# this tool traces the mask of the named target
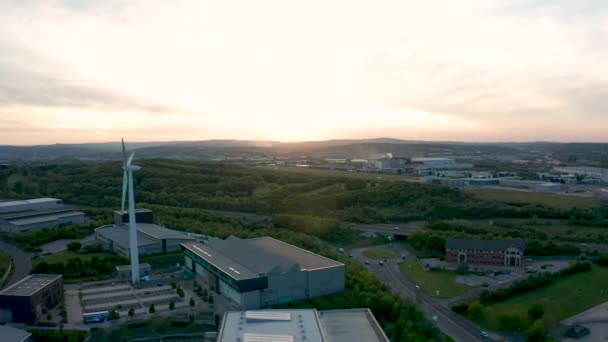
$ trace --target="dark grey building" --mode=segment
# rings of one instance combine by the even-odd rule
[[[60,302],[63,292],[63,280],[62,275],[40,274],[35,274],[27,277],[14,284],[0,292],[0,309],[7,322],[24,323],[29,325],[33,325],[51,309],[57,306]]]
[[[204,284],[212,290],[235,302],[245,309],[252,309],[327,295],[344,291],[345,285],[345,269],[344,264],[269,237],[242,239],[232,236],[225,240],[210,237],[206,243],[193,242],[182,244],[185,256],[185,266],[194,272]]]
[[[31,336],[32,334],[24,330],[5,325],[0,325],[0,338],[2,342],[28,342],[32,341]]]

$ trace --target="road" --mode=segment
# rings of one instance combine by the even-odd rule
[[[33,253],[27,253],[15,246],[0,240],[0,249],[12,258],[13,262],[13,272],[8,281],[7,285],[13,284],[20,280],[29,275],[32,267],[32,263]]]
[[[376,261],[371,261],[365,265],[369,271],[374,274],[394,291],[403,297],[418,303],[419,308],[424,312],[427,318],[431,319],[435,316],[437,325],[442,332],[458,342],[481,341],[488,341],[480,339],[481,335],[481,330],[474,324],[445,307],[436,299],[429,296],[420,290],[417,289],[415,284],[410,281],[400,272],[398,259],[392,259],[382,266]],[[356,249],[350,252],[358,261],[368,260],[361,253],[365,248],[360,249]],[[399,249],[395,243],[394,247],[399,255],[408,255],[407,251]]]

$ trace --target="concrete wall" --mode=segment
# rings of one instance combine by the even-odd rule
[[[262,306],[260,305],[261,297],[261,291],[259,290],[254,290],[256,291],[242,292],[241,295],[241,305],[246,309],[258,309]]]
[[[326,268],[308,271],[308,278],[309,298],[317,297],[330,294],[341,292],[345,290],[345,266],[340,266],[336,267]]]
[[[300,300],[308,298],[307,287],[307,274],[304,272],[290,272],[282,274],[267,275],[268,281],[268,288],[263,290],[261,294],[261,304],[263,307],[289,301]]]

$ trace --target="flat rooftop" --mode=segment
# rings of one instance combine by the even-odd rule
[[[128,226],[120,225],[110,225],[106,226],[102,226],[94,230],[106,238],[113,241],[115,244],[125,248],[129,248],[129,233]],[[158,241],[138,232],[137,240],[138,242],[138,246],[143,246],[155,244],[160,243]]]
[[[20,205],[37,203],[54,202],[62,202],[62,200],[53,198],[36,198],[38,199],[20,200],[14,201],[0,202],[0,207],[7,207],[16,206]]]
[[[343,266],[344,264],[317,254],[270,237],[259,237],[245,240],[251,244],[286,259],[298,264],[302,270],[311,270],[339,266]]]
[[[240,280],[258,278],[259,274],[247,268],[240,263],[224,255],[220,252],[203,243],[193,242],[187,242],[180,245],[202,258],[235,280]]]
[[[28,296],[32,295],[57,279],[62,277],[62,275],[52,274],[33,274],[23,279],[0,292],[0,295]]]
[[[262,310],[227,312],[224,315],[218,336],[217,342],[227,342],[240,341],[244,342],[263,341],[288,342],[304,341],[313,342],[350,342],[354,341],[377,342],[385,342],[389,341],[369,309],[336,310],[318,311],[314,309],[300,309]]]
[[[231,236],[224,240],[217,238],[211,238],[205,243],[181,243],[184,247],[210,263],[231,277],[236,280],[255,278],[267,274],[275,274],[293,271],[306,271],[334,267],[344,267],[341,263],[269,237],[265,237],[250,239],[242,239]]]
[[[316,310],[312,309],[301,309],[299,310],[262,310],[250,311],[228,312],[224,315],[218,336],[217,342],[233,342],[240,341],[244,342],[263,341],[284,342],[307,341],[312,342],[325,341],[322,336],[317,315]]]
[[[325,338],[325,342],[348,342],[355,341],[378,342],[389,342],[388,338],[383,331],[369,309],[352,309],[348,310],[333,310],[319,311],[318,314],[320,322]]]
[[[137,223],[138,232],[149,235],[157,239],[188,239],[195,240],[195,238],[189,236],[184,232],[170,229],[154,224],[141,223]]]
[[[50,222],[60,219],[65,218],[81,216],[85,215],[84,213],[75,211],[70,212],[56,213],[50,213],[43,215],[36,215],[32,217],[25,218],[21,218],[9,219],[7,220],[10,224],[18,226],[28,225],[32,224]]]
[[[5,325],[0,325],[0,336],[2,336],[2,342],[20,342],[24,341],[32,335],[25,330],[20,329]]]

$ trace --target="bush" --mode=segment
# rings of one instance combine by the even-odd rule
[[[81,246],[82,246],[80,242],[78,241],[73,241],[69,243],[68,242],[67,249],[70,251],[76,251],[80,250]]]
[[[173,301],[172,300],[169,304],[169,309],[171,310],[175,310],[175,302]]]
[[[135,313],[134,309],[132,308],[131,307],[128,311],[128,316],[133,317]]]
[[[535,303],[530,306],[527,312],[528,316],[529,317],[531,321],[535,321],[541,318],[544,314],[544,308],[541,304]]]
[[[192,298],[191,297],[189,303],[191,307],[194,307],[195,305],[195,300]]]
[[[452,311],[462,315],[467,315],[469,309],[469,305],[467,304],[459,304],[452,306]]]
[[[156,312],[155,305],[153,304],[152,303],[149,307],[149,313],[154,313]]]

